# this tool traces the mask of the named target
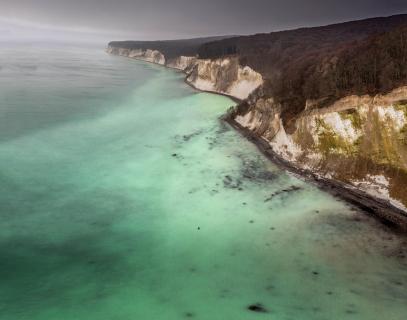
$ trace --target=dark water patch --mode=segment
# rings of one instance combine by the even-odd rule
[[[288,188],[277,191],[273,193],[267,198],[263,201],[266,202],[268,202],[272,200],[273,200],[273,198],[283,194],[287,194],[298,191],[302,190],[302,188],[298,186],[293,185]]]
[[[202,134],[203,130],[199,130],[190,134],[183,135],[182,137],[183,141],[187,142],[191,140],[193,138],[201,134]]]
[[[194,194],[198,192],[198,191],[202,189],[200,188],[196,188],[198,187],[194,188],[193,188],[188,191],[188,194]]]
[[[224,121],[220,120],[215,128],[216,128],[215,134],[218,136],[223,134],[228,133],[232,131],[231,127]]]
[[[101,299],[107,295],[101,293],[104,287],[109,286],[109,295],[114,295],[116,284],[126,282],[131,274],[125,271],[132,269],[136,273],[140,266],[128,264],[126,257],[122,253],[107,249],[100,245],[106,237],[113,236],[104,232],[90,234],[65,240],[65,241],[52,243],[34,238],[12,238],[0,243],[1,258],[0,263],[0,299],[6,305],[5,310],[21,310],[21,301],[35,302],[35,307],[39,308],[54,305],[62,305],[64,300],[68,307],[70,299],[74,298],[76,288],[80,287],[85,283],[92,288],[84,300],[93,299]]]
[[[253,181],[262,182],[269,182],[274,180],[278,177],[275,173],[265,169],[258,165],[260,164],[260,163],[256,161],[245,161],[241,170],[241,174],[243,178]]]
[[[183,315],[187,318],[191,318],[195,317],[195,314],[192,312],[187,312]]]
[[[354,315],[358,313],[356,310],[351,309],[347,309],[346,308],[345,313],[349,315]]]
[[[252,304],[247,307],[248,310],[259,313],[268,313],[268,310],[260,303],[254,303],[256,304]]]
[[[231,293],[229,289],[222,289],[219,294],[219,297],[222,298],[226,298],[231,295],[229,294]]]
[[[226,133],[230,133],[231,131],[230,127],[223,121],[219,121],[219,123],[210,130],[211,135],[210,135],[204,138],[207,140],[209,146],[209,150],[213,149],[220,144],[219,142],[223,140],[224,141],[226,137],[225,136]],[[222,145],[224,144],[223,142]]]
[[[225,175],[223,179],[223,184],[224,188],[242,190],[242,181],[238,178],[233,178],[233,177],[229,175]]]
[[[255,155],[248,156],[247,154],[238,153],[236,156],[241,161],[240,168],[240,174],[244,180],[246,179],[254,183],[266,183],[275,182],[279,176],[275,171],[270,170],[267,166],[267,164],[261,156]]]
[[[184,143],[189,142],[192,140],[205,132],[207,132],[203,129],[199,129],[190,133],[184,134],[178,134],[174,136],[174,139],[175,141],[178,145]]]
[[[182,154],[178,153],[172,153],[171,156],[174,159],[181,161],[185,159],[185,158]],[[185,166],[187,166],[187,163],[183,162],[185,163],[181,163]]]

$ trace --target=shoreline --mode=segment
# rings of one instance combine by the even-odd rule
[[[194,86],[192,83],[188,82],[187,77],[190,75],[184,71],[184,70],[172,67],[169,66],[165,64],[161,64],[151,61],[150,61],[135,57],[130,57],[119,55],[114,54],[107,52],[107,54],[111,55],[139,61],[155,65],[162,67],[181,73],[185,76],[183,82],[195,90],[199,92],[209,93],[224,96],[230,99],[236,103],[237,104],[239,104],[245,101],[238,98],[228,94],[216,91],[202,90]]]
[[[229,116],[228,110],[224,115],[220,117],[220,121],[223,121],[227,123],[245,138],[256,146],[259,151],[270,161],[283,170],[287,171],[296,175],[300,178],[315,185],[320,189],[360,209],[366,213],[372,215],[384,225],[393,229],[404,233],[407,232],[407,213],[393,205],[388,201],[373,196],[363,191],[339,181],[334,180],[321,177],[309,170],[299,168],[274,152],[268,142],[261,137],[255,135],[249,130],[243,127]],[[157,63],[137,58],[133,58],[121,56],[127,58],[149,63],[179,72],[186,75],[183,82],[198,92],[202,92],[220,95],[227,97],[239,105],[243,100],[227,94],[219,92],[202,90],[196,87],[191,83],[187,81],[188,74],[183,70]]]
[[[396,207],[387,201],[370,195],[365,192],[338,181],[321,177],[309,170],[302,169],[297,167],[274,152],[268,142],[262,138],[255,135],[248,129],[243,127],[227,114],[220,119],[227,123],[249,141],[255,145],[260,152],[276,165],[284,170],[294,174],[307,181],[315,185],[320,189],[334,196],[343,200],[352,205],[373,216],[385,225],[395,230],[402,232],[407,232],[407,214],[402,210]]]

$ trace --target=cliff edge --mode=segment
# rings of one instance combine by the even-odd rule
[[[107,52],[151,62],[181,70],[186,73],[186,81],[197,89],[224,94],[237,98],[242,102],[229,111],[226,118],[265,143],[280,158],[293,166],[322,179],[332,182],[371,198],[394,209],[397,214],[392,217],[388,214],[380,215],[384,219],[407,229],[407,15],[370,19],[314,28],[310,28],[240,37],[206,38],[191,44],[190,40],[179,40],[172,42],[152,42],[139,46],[136,41],[133,46],[119,42],[110,43]]]

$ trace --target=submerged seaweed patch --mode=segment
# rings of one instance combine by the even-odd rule
[[[256,304],[252,304],[247,307],[248,310],[259,313],[266,313],[269,311],[260,303],[254,303]]]
[[[277,196],[285,193],[289,193],[297,191],[302,190],[302,188],[298,186],[293,185],[288,188],[277,191],[273,193],[267,198],[263,201],[266,202],[271,201],[273,198]]]

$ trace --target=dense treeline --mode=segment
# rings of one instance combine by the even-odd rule
[[[307,99],[318,100],[322,104],[349,94],[372,94],[388,91],[402,84],[407,84],[406,64],[407,36],[407,15],[399,15],[387,18],[377,18],[345,23],[323,27],[309,28],[249,36],[232,38],[204,44],[199,48],[199,57],[204,58],[215,58],[235,55],[239,57],[241,64],[248,65],[260,73],[267,79],[263,90],[266,95],[272,96],[283,104],[283,115],[286,122],[303,110]]]
[[[358,41],[343,45],[330,52],[326,51],[324,55],[312,54],[287,65],[285,69],[279,76],[272,76],[267,85],[270,94],[274,96],[283,104],[287,120],[304,109],[306,99],[319,100],[322,105],[331,101],[350,94],[371,94],[384,93],[402,85],[407,85],[407,25],[383,34],[372,36],[362,41]]]
[[[349,94],[374,94],[388,91],[396,87],[407,83],[407,15],[397,15],[385,18],[375,18],[320,27],[300,29],[248,36],[230,37],[219,37],[164,41],[133,41],[111,42],[110,45],[132,49],[150,49],[159,50],[169,59],[182,55],[193,56],[197,55],[203,59],[212,59],[230,56],[238,56],[241,65],[247,65],[262,74],[265,79],[265,84],[262,89],[267,96],[272,96],[283,105],[283,117],[286,123],[302,110],[309,99],[315,100],[322,105]]]
[[[130,49],[141,49],[146,50],[148,49],[157,50],[164,54],[167,59],[175,58],[182,55],[187,56],[193,56],[197,55],[198,49],[202,44],[218,40],[224,39],[231,36],[219,36],[217,37],[198,38],[192,39],[175,40],[157,41],[113,41],[109,43],[109,46]]]
[[[399,85],[406,83],[407,77],[407,26],[400,27],[393,31],[374,37],[368,39],[368,40],[345,49],[339,54],[335,67],[324,77],[326,82],[331,85],[330,90],[341,95],[349,90],[358,94],[381,92],[390,90]],[[326,94],[323,87],[313,94]]]

